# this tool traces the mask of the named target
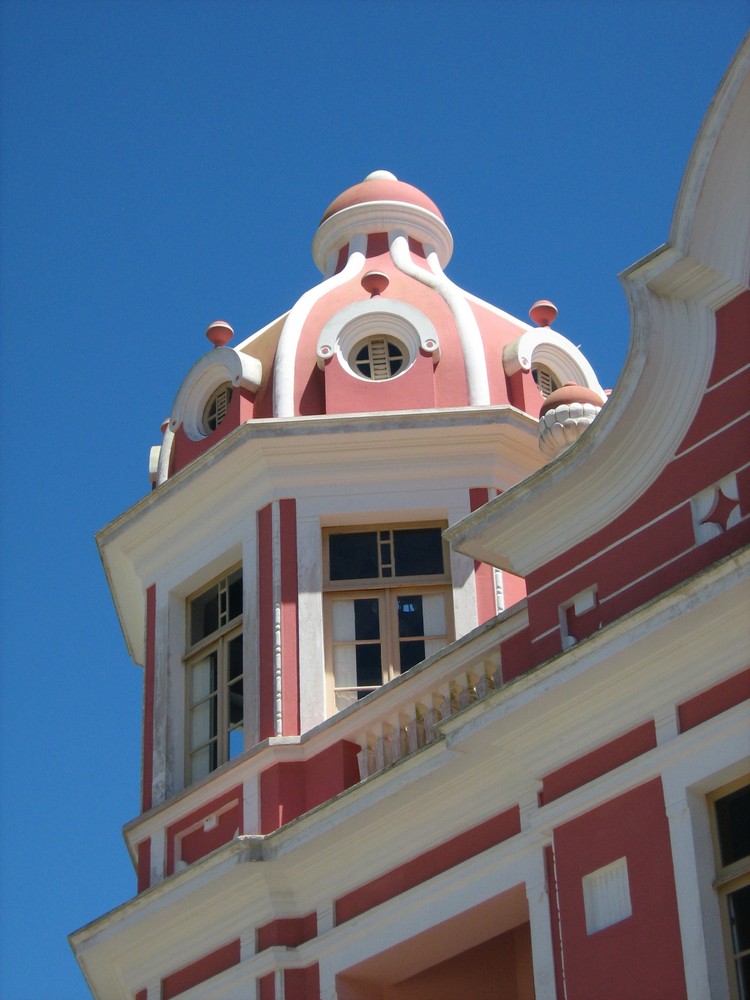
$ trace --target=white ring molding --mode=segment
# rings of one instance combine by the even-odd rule
[[[604,397],[604,392],[592,367],[578,348],[564,336],[546,327],[528,329],[519,337],[503,348],[503,364],[506,374],[510,376],[520,371],[528,372],[534,364],[543,364],[552,371],[562,385],[571,381],[596,391]]]
[[[203,410],[211,394],[223,384],[229,382],[235,387],[242,387],[253,391],[260,387],[262,379],[262,367],[259,359],[239,352],[229,347],[219,347],[212,350],[201,358],[190,370],[177,393],[170,418],[169,429],[174,433],[181,425],[189,439],[197,441],[206,437],[202,424]]]
[[[313,257],[318,268],[325,273],[326,264],[330,254],[337,251],[355,236],[379,233],[389,233],[393,230],[403,231],[418,242],[434,246],[442,267],[448,263],[453,253],[453,238],[446,224],[429,210],[402,202],[390,201],[374,201],[352,206],[335,213],[321,224],[314,237],[312,247]]]
[[[358,341],[379,333],[392,336],[403,343],[408,350],[409,358],[407,366],[394,377],[401,375],[412,365],[421,349],[433,355],[435,364],[440,358],[440,346],[436,329],[429,319],[414,307],[399,300],[387,300],[377,298],[348,305],[333,316],[324,326],[319,337],[317,346],[318,366],[323,368],[328,360],[337,354],[342,365],[355,377],[362,378],[349,365],[349,354]]]

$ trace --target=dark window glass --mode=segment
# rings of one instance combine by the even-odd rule
[[[378,553],[376,532],[359,532],[333,535],[329,536],[329,567],[331,580],[378,579]]]
[[[377,687],[383,683],[381,659],[381,649],[379,644],[356,646],[357,687]],[[360,697],[365,695],[361,693]]]
[[[394,530],[393,537],[395,572],[397,577],[409,576],[440,575],[444,572],[442,537],[440,528],[424,528],[420,529]]]
[[[355,635],[356,640],[376,640],[380,638],[378,599],[358,599],[354,601]]]
[[[402,641],[400,644],[400,671],[403,673],[418,663],[425,659],[425,645],[424,640],[412,640],[410,641]]]
[[[398,628],[400,637],[424,636],[422,596],[418,595],[398,596]]]
[[[219,625],[219,595],[218,586],[214,586],[190,602],[190,640],[192,645],[218,629]]]
[[[729,865],[742,858],[750,855],[750,784],[718,800],[715,805],[719,837],[722,866]]]
[[[730,894],[729,899],[729,908],[733,942],[733,950],[735,954],[750,950],[750,884]]]
[[[228,619],[232,620],[242,614],[243,593],[242,582],[242,570],[240,569],[231,574],[227,579],[228,591]]]

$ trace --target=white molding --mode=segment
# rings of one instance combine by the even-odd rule
[[[359,374],[351,369],[348,359],[351,351],[358,341],[376,333],[384,333],[404,342],[409,354],[408,364],[395,377],[401,375],[412,365],[421,349],[439,360],[440,346],[437,330],[424,313],[402,300],[384,299],[379,296],[371,299],[349,304],[333,315],[322,328],[317,345],[318,364],[321,368],[336,354],[341,364],[355,377],[362,378]]]
[[[318,268],[324,272],[328,258],[348,242],[358,239],[366,240],[366,235],[389,232],[395,230],[403,231],[419,243],[433,245],[443,266],[447,265],[453,250],[453,241],[451,233],[444,221],[427,209],[403,202],[391,201],[376,201],[354,205],[337,212],[321,223],[315,235],[312,247],[313,257]]]
[[[252,391],[257,390],[262,383],[262,365],[258,359],[227,346],[215,348],[207,353],[191,368],[179,389],[172,408],[169,427],[173,433],[182,425],[186,434],[192,440],[201,440],[207,436],[202,425],[202,417],[206,402],[213,392],[226,382],[230,382],[233,387],[242,387]]]
[[[359,273],[365,264],[366,236],[357,235],[350,240],[348,261],[339,273],[326,278],[301,296],[287,315],[279,338],[274,365],[273,400],[273,417],[288,418],[295,416],[294,390],[295,386],[295,372],[297,351],[303,328],[314,305],[329,292],[344,284]]]
[[[461,290],[448,279],[441,269],[439,252],[431,245],[425,245],[430,272],[413,261],[406,232],[395,229],[388,233],[391,258],[399,270],[437,292],[443,298],[453,315],[462,349],[468,390],[468,402],[470,406],[490,405],[490,396],[486,360],[481,336],[476,318]]]
[[[570,381],[595,391],[604,399],[604,392],[592,367],[580,350],[567,338],[547,327],[527,328],[517,339],[503,347],[503,364],[506,374],[510,376],[520,371],[528,372],[536,364],[542,364],[550,369],[562,385]]]

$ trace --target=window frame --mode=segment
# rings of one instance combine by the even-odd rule
[[[750,787],[750,773],[745,775],[711,792],[707,797],[709,807],[711,835],[715,864],[716,877],[712,883],[718,897],[720,909],[722,934],[730,1000],[741,1000],[737,968],[737,959],[750,953],[750,948],[736,953],[733,944],[733,933],[730,919],[729,898],[736,892],[750,886],[750,852],[725,866],[722,861],[717,803],[743,788]]]
[[[231,733],[239,728],[243,734],[243,746],[239,753],[245,750],[244,741],[245,717],[244,690],[246,671],[243,628],[244,624],[244,585],[243,568],[241,562],[219,574],[189,595],[185,601],[185,652],[182,658],[184,674],[184,767],[186,784],[192,784],[207,777],[239,754],[231,752]],[[193,602],[224,581],[228,581],[239,570],[242,589],[242,601],[239,613],[208,634],[191,643],[191,607]],[[202,704],[209,704],[214,696],[216,700],[215,734],[193,747],[193,719],[195,709]],[[195,678],[194,668],[212,654],[216,653],[216,683],[206,696],[193,701]],[[232,724],[230,708],[231,689],[238,681],[242,691],[243,703],[242,719]],[[197,774],[194,763],[198,753],[210,747],[215,746],[215,760],[204,773]],[[240,638],[241,672],[235,677],[230,676],[230,644]]]
[[[330,573],[330,550],[329,539],[334,535],[355,534],[373,532],[378,533],[377,546],[381,545],[379,533],[383,531],[406,531],[435,528],[442,532],[448,525],[443,519],[423,522],[373,523],[358,525],[331,526],[323,529],[323,625],[326,683],[326,716],[330,717],[342,709],[336,705],[336,695],[351,690],[364,691],[368,694],[402,674],[399,643],[410,639],[399,635],[398,618],[398,597],[412,594],[416,591],[420,596],[440,596],[443,600],[445,633],[439,639],[446,645],[455,639],[455,630],[452,581],[450,570],[450,550],[445,539],[441,537],[443,572],[439,574],[420,574],[332,580]],[[379,644],[381,651],[381,683],[377,685],[358,685],[353,689],[335,686],[334,649],[338,646],[358,644]],[[374,640],[334,640],[333,607],[336,601],[365,599],[377,597],[379,604],[380,637]]]

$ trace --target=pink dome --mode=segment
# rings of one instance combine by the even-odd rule
[[[387,171],[375,171],[361,182],[347,189],[332,202],[322,216],[321,223],[342,210],[360,204],[379,201],[399,202],[417,206],[427,210],[444,221],[441,212],[430,198],[417,188],[405,182],[400,181]]]

